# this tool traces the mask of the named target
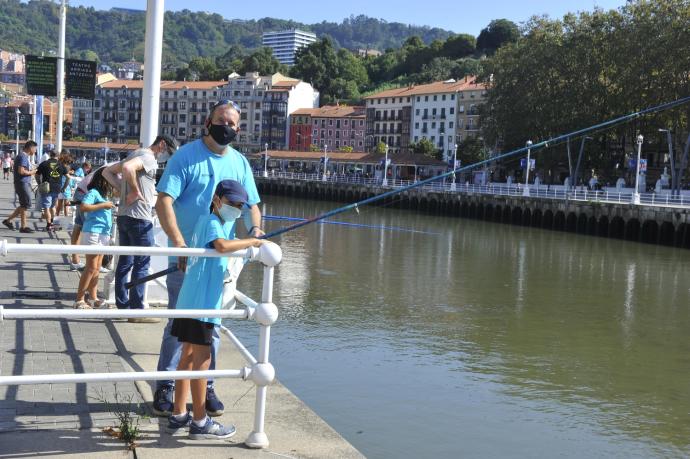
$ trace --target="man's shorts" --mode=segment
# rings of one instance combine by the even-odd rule
[[[19,206],[26,209],[30,209],[32,205],[31,196],[32,192],[30,184],[27,182],[19,182],[14,184],[15,186],[15,193],[17,194],[19,202]]]
[[[215,325],[207,322],[203,322],[199,320],[187,318],[174,318],[171,328],[171,336],[177,337],[179,342],[185,342],[198,345],[205,345],[210,346]]]
[[[41,209],[48,209],[57,206],[58,194],[60,193],[54,192],[50,192],[45,194],[40,194],[41,204]]]
[[[89,232],[82,232],[80,238],[80,245],[89,245],[108,246],[110,241],[110,234],[105,234]]]
[[[10,172],[10,168],[8,166],[7,168],[3,168],[3,172],[5,173],[9,173]]]

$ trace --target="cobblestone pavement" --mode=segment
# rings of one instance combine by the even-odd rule
[[[0,324],[0,375],[58,374],[94,372],[120,372],[128,369],[118,354],[108,323],[100,320],[6,320]],[[104,398],[114,403],[116,392],[121,400],[131,398],[134,403],[142,403],[142,399],[133,382],[118,383],[68,384],[54,384],[7,386],[0,387],[0,432],[34,429],[86,429],[113,424],[114,417],[97,398]],[[75,296],[79,273],[70,270],[67,257],[62,255],[10,254],[0,260],[0,304],[7,308],[71,308]],[[63,230],[53,234],[44,231],[45,224],[38,221],[39,212],[34,211],[29,219],[30,226],[37,231],[33,234],[23,234],[0,226],[0,238],[14,243],[69,244],[69,233]],[[11,182],[3,180],[0,184],[0,217],[4,220],[13,209],[13,188]]]

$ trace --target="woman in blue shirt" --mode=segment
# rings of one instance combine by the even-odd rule
[[[112,222],[112,209],[115,205],[107,199],[112,190],[110,185],[102,174],[103,169],[99,169],[94,175],[88,186],[88,191],[81,201],[80,209],[84,214],[84,221],[81,234],[81,245],[90,245],[105,246],[109,245]],[[74,308],[80,309],[101,308],[108,307],[107,303],[97,297],[97,291],[99,276],[103,255],[86,255],[86,264],[80,279]],[[92,304],[85,302],[85,295],[88,291]]]

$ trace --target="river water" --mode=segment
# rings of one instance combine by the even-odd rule
[[[369,207],[331,220],[400,229],[364,228],[316,223],[278,237],[285,259],[276,272],[274,299],[282,315],[273,330],[271,356],[280,380],[368,458],[614,457],[631,458],[690,457],[690,251],[479,221],[431,216],[382,207]],[[263,214],[306,218],[336,207],[338,203],[264,196]],[[259,267],[250,267],[240,280],[241,290],[259,298]],[[236,330],[245,343],[256,343],[256,327],[246,323]],[[266,228],[275,229],[291,222],[269,221]]]

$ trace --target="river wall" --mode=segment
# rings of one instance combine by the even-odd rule
[[[468,218],[561,231],[690,249],[690,208],[686,208],[587,201],[568,201],[564,200],[458,192],[431,191],[420,189],[411,189],[372,204],[419,212],[463,218]],[[268,178],[256,177],[257,186],[262,194],[272,194],[300,198],[335,201],[351,203],[377,195],[390,190],[381,187],[342,183],[311,181],[281,178]]]

